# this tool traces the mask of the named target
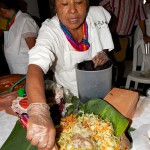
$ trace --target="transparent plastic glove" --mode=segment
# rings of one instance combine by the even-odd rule
[[[107,54],[103,51],[99,52],[93,59],[95,69],[98,65],[99,66],[105,64],[108,60]]]
[[[39,149],[46,150],[57,150],[57,147],[55,143],[55,138],[56,132],[52,119],[50,117],[49,108],[48,110],[47,104],[33,103],[31,104],[30,104],[28,108],[28,112],[29,118],[27,126],[27,134],[26,138],[30,141],[32,145],[34,145],[38,146]]]

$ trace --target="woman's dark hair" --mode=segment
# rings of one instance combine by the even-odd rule
[[[52,4],[54,9],[56,8],[55,5],[56,7],[55,3],[56,5],[56,0],[52,0]],[[87,13],[89,9],[89,0],[85,0],[87,1]]]
[[[55,7],[56,0],[52,0],[53,6]],[[87,1],[87,5],[89,8],[89,0],[85,0]]]
[[[15,9],[13,10],[18,11],[20,8],[20,1],[18,0],[0,0],[0,7],[6,9]]]

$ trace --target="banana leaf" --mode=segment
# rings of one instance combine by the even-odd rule
[[[87,102],[79,107],[79,114],[84,112],[85,113],[92,113],[98,115],[99,115],[104,119],[109,119],[112,123],[114,128],[115,134],[116,136],[120,136],[124,133],[127,128],[129,124],[129,120],[120,113],[120,112],[107,102],[101,99],[95,98],[97,99],[92,99]]]
[[[38,148],[34,146],[31,145],[29,141],[26,140],[26,130],[19,121],[17,121],[14,128],[13,129],[10,135],[3,145],[0,150],[38,150]]]

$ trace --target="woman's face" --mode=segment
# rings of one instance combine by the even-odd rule
[[[5,9],[0,7],[0,17],[7,19],[10,19],[11,17],[11,15],[9,9]]]
[[[6,18],[6,13],[5,9],[4,9],[0,7],[0,15],[2,18]]]
[[[84,20],[86,16],[87,10],[87,0],[56,0],[56,10],[58,17],[63,24],[70,30],[78,29],[80,27]]]

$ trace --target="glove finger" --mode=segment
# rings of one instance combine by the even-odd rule
[[[33,127],[30,127],[28,122],[27,126],[27,130],[26,139],[30,141],[32,140],[33,134],[34,130],[33,132]]]
[[[51,150],[58,150],[58,148],[56,144],[55,144],[54,148]]]
[[[50,130],[49,132],[49,136],[47,145],[45,150],[48,150],[54,148],[55,148],[56,150],[57,146],[55,143],[55,139],[56,131],[54,130]]]
[[[47,127],[46,129],[45,127],[33,124],[29,131],[31,131],[28,133],[32,132],[32,135],[28,135],[28,139],[29,138],[32,140],[30,141],[32,145],[41,145],[39,146],[43,148],[44,147],[45,147],[46,144],[47,146],[48,137],[46,136],[47,134],[46,135],[47,131]]]
[[[31,141],[30,141],[32,145],[36,146],[37,145],[38,145],[40,138],[40,137],[35,134],[34,136],[33,134],[33,137]]]
[[[97,66],[105,64],[108,60],[108,58],[109,57],[106,56],[102,57],[102,58],[97,60]]]
[[[44,132],[40,134],[41,137],[38,144],[38,147],[41,148],[45,149],[47,147],[48,141],[48,136],[47,132]]]

